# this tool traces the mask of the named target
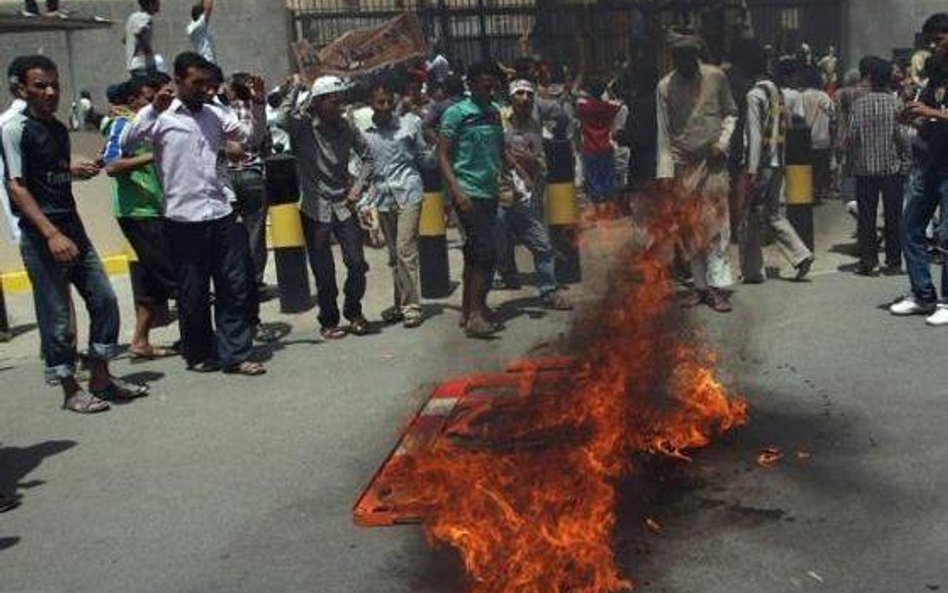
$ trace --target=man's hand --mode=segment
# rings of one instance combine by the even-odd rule
[[[264,82],[263,78],[257,75],[250,76],[249,85],[253,102],[259,104],[263,104],[266,100],[267,95],[265,82]]]
[[[716,162],[720,163],[726,161],[728,157],[726,151],[722,149],[717,143],[711,145],[709,149],[708,154],[709,161]]]
[[[71,164],[70,171],[74,179],[85,180],[90,179],[98,175],[101,169],[100,164],[93,162],[82,162],[78,163]]]
[[[152,102],[153,107],[157,112],[161,113],[167,110],[170,106],[174,98],[174,88],[170,83],[161,88],[155,95]]]
[[[346,200],[349,204],[356,205],[360,200],[361,196],[361,192],[358,188],[354,187],[349,190],[347,195]]]
[[[454,199],[456,207],[462,212],[470,212],[473,208],[473,203],[471,199],[462,192],[457,192]]]
[[[74,242],[60,232],[55,232],[47,241],[47,245],[55,261],[59,263],[70,263],[78,257],[79,251]]]
[[[911,102],[906,105],[905,110],[911,117],[916,118],[931,119],[946,120],[946,115],[940,110],[932,107],[920,102]]]

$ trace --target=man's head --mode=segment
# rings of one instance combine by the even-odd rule
[[[700,58],[703,47],[703,43],[700,37],[695,34],[671,32],[668,38],[668,45],[671,52],[671,57],[675,70],[681,75],[687,78],[691,78],[698,73],[700,66]]]
[[[892,80],[893,71],[892,64],[886,60],[876,57],[872,57],[867,64],[867,78],[873,91],[881,92],[889,90]]]
[[[942,65],[948,65],[948,13],[937,13],[928,18],[924,24],[922,30],[922,35]]]
[[[514,80],[510,85],[509,92],[511,106],[515,115],[519,118],[525,118],[532,115],[535,100],[536,88],[532,82],[524,79]]]
[[[37,117],[44,119],[53,118],[59,106],[60,90],[58,72],[55,63],[46,56],[38,55],[18,56],[11,63],[8,70],[8,77],[16,95],[26,101],[31,112]]]
[[[213,65],[197,53],[191,52],[183,52],[176,57],[174,64],[174,79],[178,99],[191,109],[197,109],[207,102],[209,97],[216,89],[214,82],[214,76]]]
[[[160,0],[138,0],[141,11],[145,12],[149,14],[157,14],[160,10]]]
[[[340,78],[335,76],[322,76],[315,80],[311,90],[311,107],[315,112],[316,116],[323,122],[334,124],[341,120],[346,91],[350,90],[350,85]]]
[[[154,96],[155,91],[147,85],[147,79],[144,77],[134,77],[125,83],[127,98],[126,103],[128,107],[135,111],[142,109],[146,105],[150,104]]]
[[[473,100],[481,105],[490,103],[494,98],[498,83],[498,74],[495,66],[488,63],[475,63],[467,70],[467,86]]]
[[[248,103],[252,99],[251,82],[251,74],[244,72],[233,73],[230,79],[228,86],[232,97]]]
[[[373,112],[373,119],[376,123],[385,124],[391,121],[395,103],[394,94],[389,86],[385,81],[379,80],[372,84],[369,91],[369,102]]]
[[[197,21],[204,13],[204,9],[203,2],[196,2],[191,8],[191,15],[192,21]]]

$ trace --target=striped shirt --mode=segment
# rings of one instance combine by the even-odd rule
[[[902,156],[905,149],[898,127],[898,115],[902,105],[892,93],[872,91],[853,104],[848,141],[855,174],[859,176],[885,176],[899,174],[901,170]]]

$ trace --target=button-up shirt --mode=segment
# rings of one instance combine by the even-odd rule
[[[296,157],[302,193],[300,208],[302,213],[312,219],[324,223],[332,222],[334,215],[337,221],[347,220],[353,213],[346,199],[351,188],[363,188],[373,167],[371,154],[363,134],[350,122],[343,118],[333,124],[322,122],[312,113],[310,100],[299,101],[301,88],[288,94],[281,106],[282,116],[279,123],[289,133],[293,153]],[[354,180],[349,170],[350,157],[354,154],[362,161]]]
[[[859,176],[886,176],[899,174],[902,167],[903,153],[906,149],[898,126],[898,116],[901,106],[899,100],[891,93],[883,91],[879,92],[873,91],[856,101],[853,106],[848,139],[855,173]]]
[[[427,151],[427,147],[423,137],[421,119],[413,114],[407,114],[400,117],[392,116],[388,123],[379,125],[373,120],[365,131],[365,137],[373,158],[373,165],[370,174],[370,184],[373,201],[380,211],[389,211],[394,205],[400,210],[420,203],[423,191],[423,184],[419,169]]]
[[[211,105],[204,105],[197,111],[193,111],[176,98],[166,111],[159,113],[150,105],[143,108],[138,114],[131,128],[123,139],[123,149],[129,152],[139,143],[148,142],[154,147],[155,161],[164,190],[164,217],[178,222],[197,222],[215,220],[228,216],[233,210],[218,169],[218,153],[226,139],[247,144],[257,142],[266,132],[264,108],[262,104],[254,104],[252,121],[241,122],[232,111]]]
[[[242,146],[246,155],[238,162],[228,161],[228,167],[235,170],[254,169],[263,174],[264,160],[271,153],[271,140],[268,127],[261,136],[253,138]],[[253,125],[255,117],[253,102],[234,99],[230,104],[230,108],[241,123],[245,125]],[[266,113],[264,108],[264,118],[266,118]]]

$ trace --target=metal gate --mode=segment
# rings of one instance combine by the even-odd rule
[[[839,52],[843,37],[843,0],[749,0],[748,4],[752,15],[754,28],[757,38],[771,44],[778,55],[797,52],[805,41],[820,55],[825,54],[829,47],[834,46]]]
[[[575,66],[579,55],[578,41],[585,38],[590,67],[602,71],[612,70],[623,63],[644,60],[654,63],[660,58],[664,31],[670,26],[683,26],[701,30],[712,56],[722,58],[729,48],[728,40],[737,22],[744,18],[745,0],[289,0],[296,39],[305,39],[319,48],[349,30],[374,26],[407,10],[415,12],[419,17],[428,40],[456,64],[466,64],[491,58],[507,63],[521,55],[524,35],[529,34],[529,51],[539,53],[547,59]]]

